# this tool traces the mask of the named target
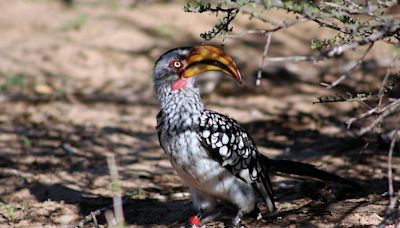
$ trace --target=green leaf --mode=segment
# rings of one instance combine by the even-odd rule
[[[321,49],[322,47],[322,42],[320,40],[316,39],[312,39],[311,42],[311,49]]]

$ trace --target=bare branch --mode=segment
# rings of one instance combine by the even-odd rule
[[[388,155],[388,159],[387,163],[388,167],[388,187],[389,191],[390,203],[389,208],[393,210],[395,206],[395,203],[393,203],[394,190],[393,186],[392,167],[392,159],[394,147],[395,147],[398,130],[398,128],[394,133],[393,137],[392,138]]]
[[[373,43],[384,38],[384,37],[392,35],[396,33],[400,32],[400,24],[397,26],[388,28],[388,30],[376,32],[365,38],[351,43],[338,46],[336,46],[323,52],[319,55],[309,56],[300,56],[278,57],[271,57],[264,60],[272,62],[293,61],[295,62],[300,61],[319,61],[334,57],[342,54],[346,51],[354,48],[368,44]]]
[[[263,53],[261,62],[260,63],[260,67],[258,71],[257,72],[257,78],[256,85],[258,86],[260,85],[260,81],[262,76],[262,69],[264,69],[265,65],[265,59],[268,53],[268,50],[271,42],[272,34],[273,33],[268,33],[266,42]]]
[[[114,155],[110,155],[107,159],[107,163],[109,168],[111,179],[112,181],[111,186],[113,194],[113,202],[114,214],[116,222],[116,226],[114,227],[124,227],[125,221],[123,211],[122,193],[119,179],[117,167]]]
[[[374,114],[380,114],[380,116],[376,119],[368,126],[361,129],[358,133],[359,136],[363,135],[368,132],[370,131],[377,125],[386,117],[392,114],[397,111],[400,111],[398,110],[400,107],[400,99],[397,99],[397,100],[388,105],[384,108],[380,110],[377,107],[375,110]]]
[[[318,61],[320,60],[318,56],[289,56],[285,57],[270,57],[265,59],[265,61],[274,62],[284,62],[288,61],[291,62],[308,61]]]
[[[400,213],[400,208],[396,208],[396,207],[399,203],[400,192],[400,188],[398,191],[396,195],[395,196],[393,183],[392,162],[393,152],[396,144],[396,140],[398,136],[399,129],[397,128],[392,136],[392,138],[389,149],[387,162],[388,176],[388,187],[389,203],[387,207],[386,214],[384,219],[378,227],[385,227],[386,223],[390,223],[394,222],[389,220],[393,218],[396,220],[396,224],[398,221]]]
[[[248,35],[255,35],[253,34],[260,35],[266,35],[269,33],[275,32],[280,30],[289,28],[290,27],[307,21],[307,19],[301,18],[303,19],[299,19],[290,23],[276,24],[275,27],[268,29],[261,29],[247,30],[243,32],[235,34],[224,34],[223,37],[225,39],[233,39],[241,37]]]
[[[370,51],[374,44],[375,43],[371,43],[369,46],[357,62],[344,74],[338,78],[338,79],[331,83],[326,83],[322,82],[321,85],[325,86],[330,89],[334,88],[336,86],[342,82],[344,80],[350,77],[351,73],[357,68],[361,65],[369,51]]]

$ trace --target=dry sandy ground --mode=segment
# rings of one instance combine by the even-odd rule
[[[179,226],[192,212],[188,191],[174,172],[158,144],[154,120],[158,110],[152,91],[151,80],[152,64],[162,52],[174,47],[200,43],[199,34],[212,26],[216,18],[206,15],[187,14],[182,11],[184,2],[154,3],[128,7],[129,0],[121,4],[96,1],[78,1],[74,7],[67,7],[55,0],[1,0],[0,29],[1,33],[0,58],[0,227],[45,227],[73,226],[92,211],[111,205],[112,198],[106,156],[113,154],[117,159],[122,187],[126,201],[124,209],[128,226]],[[271,157],[291,159],[310,163],[360,183],[366,188],[358,191],[337,185],[275,177],[273,181],[278,210],[276,214],[268,215],[260,202],[265,215],[260,222],[246,217],[244,224],[250,227],[296,226],[320,227],[377,225],[382,221],[387,203],[387,149],[376,143],[375,137],[358,138],[345,128],[345,121],[356,114],[360,104],[350,103],[327,105],[312,105],[317,96],[332,94],[342,90],[353,92],[354,80],[335,91],[324,89],[318,84],[322,81],[333,81],[340,70],[350,62],[348,56],[335,62],[277,64],[268,66],[260,87],[254,87],[255,74],[261,57],[264,37],[250,37],[239,40],[227,40],[224,47],[235,58],[245,78],[245,87],[238,87],[228,80],[218,81],[215,91],[204,96],[207,107],[235,117],[254,138],[261,152]],[[315,24],[307,23],[274,35],[270,52],[271,56],[306,54],[310,52],[308,39],[326,36],[329,32],[319,33]],[[388,51],[386,46],[377,44],[367,58],[370,63],[385,62],[383,58],[373,59]],[[243,16],[235,22],[235,29],[239,32],[259,25]],[[365,73],[369,80],[357,85],[364,89],[377,89],[381,79]],[[397,188],[400,182],[399,169],[394,169],[394,183]],[[226,218],[208,224],[216,227],[223,226]],[[400,159],[397,153],[393,159],[394,167],[399,167]],[[104,227],[105,221],[102,215],[97,218]],[[272,12],[271,17],[284,16],[278,12]]]

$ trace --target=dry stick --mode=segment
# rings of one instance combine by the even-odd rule
[[[83,228],[85,224],[86,224],[92,221],[96,226],[97,220],[97,218],[96,217],[100,215],[104,212],[110,210],[108,209],[113,209],[113,204],[111,204],[109,205],[91,212],[82,219],[75,227],[76,228]],[[123,203],[124,205],[127,201],[126,197],[123,201]]]
[[[268,33],[267,36],[267,38],[263,53],[261,62],[260,63],[260,67],[257,73],[257,77],[256,84],[258,87],[260,84],[260,82],[262,74],[262,69],[264,69],[265,65],[265,59],[268,53],[268,50],[271,42],[272,34],[273,33]]]
[[[351,126],[354,121],[368,117],[377,113],[377,107],[376,107],[372,109],[371,109],[357,117],[353,117],[346,121],[347,127],[347,129],[350,129]]]
[[[93,220],[93,221],[97,221],[96,216],[99,216],[102,212],[107,210],[108,209],[112,207],[113,206],[109,206],[102,208],[95,211],[90,212],[90,214],[85,216],[84,219],[79,222],[75,227],[76,228],[83,228],[85,224]]]
[[[113,202],[116,225],[115,227],[124,227],[125,222],[124,219],[123,209],[122,206],[123,204],[121,196],[122,196],[121,190],[121,186],[119,180],[118,172],[116,163],[115,158],[112,154],[107,158],[107,162],[109,169],[112,181],[111,185],[113,194]]]
[[[353,71],[361,65],[365,58],[367,54],[371,49],[374,44],[375,43],[371,43],[363,54],[360,58],[349,70],[336,80],[331,83],[326,83],[322,82],[320,83],[321,85],[326,87],[329,89],[331,89],[335,87],[348,77],[348,75],[352,73]]]
[[[392,161],[393,151],[395,147],[397,135],[399,130],[398,127],[395,131],[391,141],[390,148],[388,154],[387,167],[388,165],[388,188],[389,200],[389,204],[387,208],[385,219],[380,223],[378,227],[384,227],[388,217],[390,217],[392,213],[396,212],[395,208],[400,196],[400,189],[396,197],[394,194],[393,180],[392,173]]]
[[[265,61],[274,62],[280,62],[289,61],[293,62],[304,61],[318,61],[323,59],[319,56],[282,56],[280,57],[270,57],[265,59]]]
[[[91,214],[93,219],[94,225],[95,223],[95,228],[99,228],[99,225],[97,220],[96,215],[95,216],[93,212],[91,212]]]
[[[350,128],[352,123],[357,120],[372,116],[373,115],[379,114],[385,111],[390,108],[395,110],[397,106],[398,105],[400,104],[400,99],[397,99],[390,104],[386,106],[382,109],[380,109],[377,107],[371,109],[357,117],[350,118],[347,122],[346,120],[347,127],[348,129]],[[393,108],[393,106],[396,106],[396,107]]]
[[[118,175],[117,166],[115,161],[115,157],[112,155],[107,158],[108,165],[112,182],[111,184],[113,195],[113,204],[94,211],[90,212],[90,214],[84,217],[84,219],[79,222],[74,228],[82,228],[87,222],[93,221],[96,227],[98,227],[96,216],[98,216],[105,212],[105,216],[108,223],[110,227],[124,227],[125,221],[124,223],[124,218],[122,206],[125,201],[121,199],[122,194],[121,193],[121,189]],[[115,215],[111,212],[110,209],[114,210]],[[114,226],[114,220],[117,224]]]
[[[388,185],[390,201],[389,209],[394,209],[395,205],[393,205],[393,197],[394,191],[392,173],[392,159],[393,151],[395,146],[398,130],[397,128],[392,138],[388,155]]]
[[[1,169],[0,170],[0,175],[3,176],[15,176],[24,179],[24,181],[31,182],[38,182],[38,180],[37,176],[27,173],[22,172],[16,169],[8,168],[3,168]]]
[[[386,117],[393,113],[399,109],[400,109],[400,99],[395,100],[395,101],[388,105],[384,108],[380,110],[377,107],[372,110],[375,110],[374,114],[375,113],[382,113],[378,118],[373,121],[370,125],[361,129],[357,134],[360,136],[361,136],[370,131],[377,125]]]
[[[116,224],[117,222],[113,213],[111,210],[107,210],[104,215],[106,219],[108,226],[108,227],[113,228],[113,227],[117,227]]]

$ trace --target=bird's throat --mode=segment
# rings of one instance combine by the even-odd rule
[[[173,82],[171,86],[172,88],[172,90],[178,90],[183,89],[187,84],[187,80],[189,79],[183,78],[179,78]]]

